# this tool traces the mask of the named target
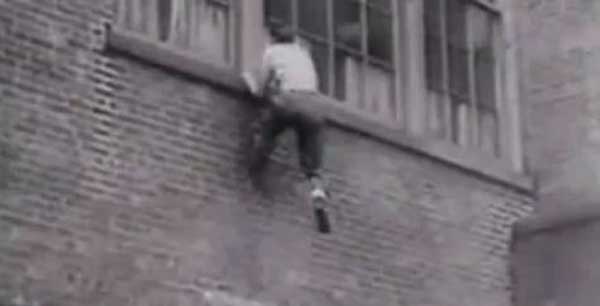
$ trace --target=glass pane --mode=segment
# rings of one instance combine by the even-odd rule
[[[468,102],[470,94],[469,77],[469,56],[466,31],[466,17],[467,7],[463,0],[447,0],[447,26],[448,48],[449,74],[449,88],[452,100],[455,102]]]
[[[381,60],[385,61],[391,64],[392,62],[392,44],[393,40],[392,35],[392,18],[386,13],[379,9],[369,8],[367,16],[368,28],[368,51],[369,55]]]
[[[442,138],[442,137],[446,136],[447,131],[446,126],[446,106],[445,108],[446,102],[445,96],[441,93],[436,91],[428,90],[426,99],[427,103],[427,120],[426,122],[428,131],[434,136]]]
[[[447,0],[446,28],[447,30],[448,43],[449,85],[451,105],[451,116],[452,138],[455,143],[465,146],[469,144],[469,136],[471,132],[469,121],[469,116],[472,109],[469,104],[470,91],[469,88],[469,67],[468,56],[469,58],[466,30],[467,7],[464,0]]]
[[[465,146],[468,144],[469,134],[470,134],[469,123],[469,113],[471,108],[468,104],[460,102],[453,100],[451,103],[451,118],[452,136],[452,140],[456,143]]]
[[[426,111],[427,115],[426,125],[428,130],[432,135],[440,138],[448,135],[447,122],[447,103],[445,96],[444,72],[443,61],[444,51],[442,29],[442,8],[440,0],[424,0],[425,56],[425,67],[427,91],[427,107]]]
[[[441,8],[439,0],[425,0],[424,6],[425,42],[425,63],[427,88],[438,92],[442,92],[444,88],[443,79],[443,54],[441,28],[441,17],[440,13]]]
[[[158,19],[157,0],[122,0],[119,9],[119,19],[122,25],[127,29],[155,37],[157,36],[157,27]]]
[[[492,111],[496,110],[496,87],[494,43],[494,25],[495,23],[494,16],[490,13],[472,5],[471,10],[471,23],[474,58],[477,101],[479,107],[488,109]]]
[[[360,2],[352,0],[334,0],[334,23],[335,39],[337,43],[341,43],[358,51],[361,51],[362,39],[362,29],[360,9]]]
[[[366,109],[370,112],[374,113],[383,117],[390,118],[396,120],[396,112],[397,108],[394,103],[393,94],[393,73],[372,65],[369,65],[365,71],[366,81],[366,92],[365,97]]]
[[[392,9],[391,6],[391,0],[368,0],[368,4],[371,6],[376,6],[383,9],[388,10],[388,11]],[[435,0],[438,1],[440,0]]]
[[[309,48],[312,58],[314,62],[316,71],[319,79],[319,90],[321,93],[328,94],[329,74],[329,50],[326,44],[316,42],[301,38],[304,46],[305,45]]]
[[[265,11],[268,22],[282,23],[287,24],[291,24],[292,16],[292,0],[265,0]]]
[[[189,27],[190,29],[189,20],[189,9],[185,6],[188,6],[187,0],[171,0],[172,5],[171,10],[171,14],[169,27],[168,42],[175,45],[186,49],[189,45]]]
[[[158,8],[158,39],[161,41],[165,41],[168,39],[169,31],[169,27],[171,23],[172,11],[172,0],[158,0],[157,6]]]
[[[358,104],[360,100],[361,80],[362,63],[358,57],[349,55],[348,53],[342,50],[336,50],[335,57],[335,97],[340,100],[350,102],[358,107]]]
[[[170,7],[162,1],[162,6],[170,8],[161,13],[161,28],[160,35],[166,41],[182,48],[191,50],[208,57],[214,60],[218,63],[224,63],[228,62],[229,42],[229,7],[221,2],[206,0],[170,0],[171,6]]]
[[[479,113],[479,144],[481,149],[485,152],[496,155],[499,155],[499,136],[497,114],[494,112],[487,111],[482,109]]]
[[[310,33],[318,35],[324,38],[328,37],[327,36],[327,1],[321,0],[302,0],[298,2],[299,15],[298,20],[300,29]]]

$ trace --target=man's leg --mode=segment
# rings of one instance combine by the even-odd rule
[[[311,197],[326,197],[320,171],[321,172],[324,150],[323,136],[324,120],[315,116],[303,114],[298,114],[296,125],[296,130],[297,134],[300,165],[305,175],[312,185]]]
[[[262,175],[268,159],[276,144],[276,138],[285,129],[285,122],[277,113],[276,109],[270,107],[266,107],[260,111],[259,115],[253,123],[251,137],[252,137],[251,152],[250,152],[248,169],[250,177],[255,185],[258,187],[262,187]]]
[[[328,197],[323,184],[320,173],[323,157],[323,133],[324,121],[313,116],[298,113],[296,125],[296,129],[298,136],[298,142],[300,159],[300,163],[304,173],[312,185],[312,189],[310,195],[316,222],[319,232],[324,233],[331,233],[331,227],[329,219],[324,206],[327,202]]]

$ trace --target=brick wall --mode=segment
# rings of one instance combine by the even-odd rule
[[[291,136],[287,135],[275,154],[270,171],[273,184],[281,188],[269,198],[260,197],[250,187],[244,175],[244,135],[252,110],[239,96],[138,60],[102,50],[106,35],[101,24],[112,19],[113,1],[56,0],[52,1],[0,0],[0,277],[0,300],[7,304],[44,305],[378,305],[510,306],[510,283],[507,259],[511,224],[529,211],[530,198],[449,166],[341,128],[329,128],[326,173],[334,199],[330,212],[334,220],[334,234],[326,236],[316,233],[307,204]]]
[[[600,88],[598,84],[600,80],[600,38],[597,34],[597,30],[600,25],[600,2],[585,0],[558,0],[530,1],[513,1],[519,16],[519,47],[522,55],[523,103],[529,110],[527,115],[529,128],[528,139],[530,157],[534,170],[539,174],[540,213],[555,213],[575,205],[586,205],[596,201],[600,196],[598,185],[600,178],[600,150],[598,149],[600,125],[598,119],[600,112]]]

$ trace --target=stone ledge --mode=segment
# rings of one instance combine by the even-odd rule
[[[515,235],[519,237],[530,236],[543,232],[558,231],[572,227],[582,226],[594,222],[600,222],[600,204],[594,203],[589,204],[573,206],[550,213],[543,214],[530,217],[521,220],[516,223],[514,229]]]
[[[526,175],[513,171],[502,161],[466,150],[456,145],[435,139],[429,139],[410,135],[392,123],[359,111],[346,107],[334,99],[318,94],[310,103],[314,103],[315,107],[319,107],[326,115],[330,124],[369,136],[384,142],[436,160],[448,165],[459,168],[470,173],[529,195],[533,194],[534,186],[532,178]],[[140,34],[130,31],[116,28],[108,31],[107,46],[108,50],[120,52],[148,61],[154,64],[201,80],[215,86],[243,96],[249,100],[258,103],[258,99],[254,98],[249,94],[241,77],[232,70],[220,67],[198,59],[196,54],[154,41]]]

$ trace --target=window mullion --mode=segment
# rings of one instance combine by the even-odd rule
[[[502,25],[502,19],[497,19],[493,25],[493,54],[495,71],[494,69],[495,79],[495,105],[496,129],[495,133],[497,138],[495,145],[495,154],[502,158],[510,155],[510,140],[507,121],[509,117],[507,102],[508,103],[506,91],[507,89],[505,77],[507,76],[507,71],[506,67],[507,63],[506,54],[506,50],[503,44],[503,34],[501,29]]]
[[[392,5],[392,38],[393,42],[392,47],[393,73],[393,91],[391,97],[392,109],[393,113],[392,115],[394,120],[398,120],[403,130],[405,127],[404,109],[403,100],[405,99],[401,99],[401,81],[400,74],[401,68],[400,57],[401,59],[400,52],[401,48],[400,43],[401,32],[400,27],[400,17],[401,19],[400,4],[396,1],[391,1]]]
[[[360,108],[365,108],[366,110],[368,104],[366,100],[367,94],[366,92],[368,87],[366,83],[367,81],[366,73],[368,68],[368,40],[367,17],[367,6],[366,4],[367,0],[360,0],[360,13],[361,35],[361,70],[359,74],[359,99],[358,103]]]
[[[188,11],[187,14],[189,18],[188,23],[188,28],[187,30],[189,38],[189,48],[194,51],[199,45],[198,39],[200,39],[198,31],[199,24],[200,18],[198,10],[200,5],[205,5],[207,0],[186,0],[188,1],[192,1],[188,6],[186,10]]]
[[[242,4],[240,0],[232,0],[229,7],[229,12],[230,16],[235,16],[235,18],[229,18],[229,28],[227,32],[229,39],[229,44],[226,51],[227,53],[227,62],[233,62],[234,68],[240,72],[242,68],[242,54],[247,50],[244,50],[244,44],[243,39],[245,39],[242,34],[242,30],[241,26],[244,18],[245,18],[242,13]]]
[[[477,97],[477,92],[475,76],[475,54],[474,49],[475,47],[473,33],[474,12],[469,5],[467,7],[465,21],[467,45],[468,75],[469,101],[469,105],[467,115],[468,130],[467,131],[467,143],[471,143],[475,147],[479,146],[479,122],[478,124],[479,113]]]
[[[298,1],[301,1],[299,0],[291,0],[291,19],[292,17],[291,24],[292,28],[295,34],[299,32],[299,6]]]
[[[327,32],[328,64],[328,72],[327,70],[328,78],[328,84],[327,89],[329,94],[333,96],[336,91],[335,84],[335,35],[334,12],[334,5],[333,0],[324,0],[327,1],[326,7],[327,13]]]
[[[442,54],[442,87],[444,103],[444,112],[443,110],[444,118],[444,135],[447,140],[452,140],[453,129],[452,118],[452,109],[449,86],[450,88],[449,71],[449,64],[448,45],[449,47],[447,28],[447,7],[448,5],[447,0],[440,0],[440,10],[439,14],[441,30],[440,28],[441,39],[440,39]]]

